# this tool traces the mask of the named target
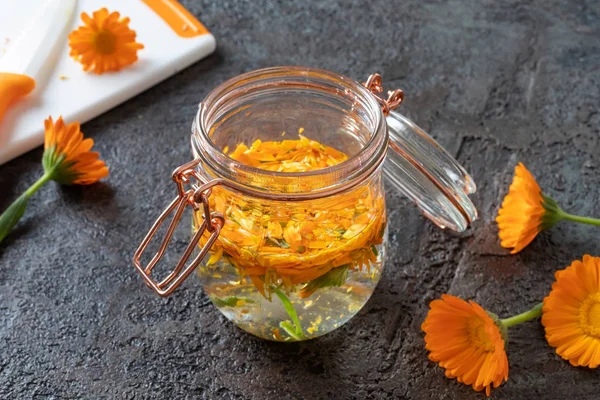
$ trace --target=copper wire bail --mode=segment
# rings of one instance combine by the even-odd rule
[[[388,116],[389,112],[398,107],[402,102],[404,98],[404,94],[401,89],[397,89],[393,91],[388,91],[388,97],[389,98],[385,99],[377,95],[383,92],[382,79],[380,74],[374,73],[368,77],[367,81],[363,83],[366,88],[374,94],[377,100],[380,104],[382,108],[384,116]]]
[[[177,195],[155,222],[135,253],[133,259],[134,265],[143,278],[146,284],[161,296],[168,296],[184,281],[199,264],[206,255],[217,238],[224,223],[224,215],[210,210],[208,199],[214,186],[219,185],[227,185],[220,179],[215,179],[204,183],[195,168],[200,161],[196,159],[177,168],[173,173],[172,177],[177,186]],[[191,206],[194,211],[203,210],[203,222],[191,240],[173,271],[161,281],[157,281],[151,277],[152,270],[163,256],[177,226],[180,221],[187,206]],[[144,267],[141,262],[141,256],[160,227],[172,213],[173,216],[158,250],[154,255],[149,263]],[[211,233],[206,243],[199,251],[190,264],[186,266],[187,261],[192,255],[205,230]],[[190,185],[190,189],[186,189],[185,185]]]

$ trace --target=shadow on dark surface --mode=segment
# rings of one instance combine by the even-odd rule
[[[0,244],[0,258],[1,260],[5,249],[12,245],[16,241],[21,237],[26,234],[30,232],[35,225],[31,219],[23,221],[23,219],[18,222],[15,226]]]
[[[116,191],[112,186],[104,182],[100,181],[90,185],[60,185],[60,191],[61,195],[67,202],[71,203],[71,202],[80,204],[85,206],[88,205],[103,203],[108,203],[114,198]]]
[[[291,365],[293,365],[294,369],[301,368],[310,373],[316,375],[321,375],[326,373],[326,365],[330,373],[329,367],[335,366],[334,360],[329,357],[332,353],[321,351],[325,339],[332,348],[336,347],[342,343],[330,343],[343,338],[339,335],[335,335],[327,334],[326,339],[318,338],[302,342],[286,343],[282,343],[260,340],[259,346],[263,346],[269,350],[272,362],[281,362],[286,365],[280,371],[284,374],[293,372]],[[293,364],[288,361],[294,360]]]

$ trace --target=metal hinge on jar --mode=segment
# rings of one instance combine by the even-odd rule
[[[397,89],[393,91],[388,91],[388,99],[381,98],[378,94],[383,92],[382,79],[381,74],[375,73],[368,77],[367,81],[362,84],[368,89],[368,90],[372,92],[374,96],[381,105],[384,116],[388,116],[389,112],[398,107],[402,102],[404,98],[404,94],[401,89]]]
[[[159,295],[164,297],[169,295],[188,277],[204,258],[219,235],[224,223],[224,215],[210,210],[208,199],[214,186],[226,184],[220,179],[215,179],[205,183],[194,168],[201,162],[197,159],[178,167],[173,173],[172,178],[176,184],[178,193],[176,197],[157,219],[134,254],[133,263],[142,276],[146,284]],[[153,269],[163,256],[175,230],[187,206],[191,206],[194,211],[203,210],[203,222],[194,235],[173,271],[165,278],[160,281],[153,279],[151,275]],[[141,257],[148,245],[163,223],[173,212],[174,214],[158,250],[146,267],[142,266]],[[205,231],[211,232],[210,236],[205,244],[187,267],[185,266]],[[186,185],[190,186],[186,191]]]

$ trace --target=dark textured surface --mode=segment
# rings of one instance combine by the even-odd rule
[[[83,126],[112,170],[106,182],[89,187],[62,188],[50,183],[38,193],[19,226],[0,247],[0,399],[59,398],[388,399],[477,399],[485,396],[443,376],[443,371],[427,359],[420,327],[430,301],[445,292],[471,298],[503,317],[530,308],[549,291],[554,272],[586,253],[600,255],[597,229],[564,224],[545,234],[519,255],[510,256],[499,245],[493,220],[518,160],[526,162],[544,189],[570,211],[597,216],[600,187],[600,112],[600,4],[597,0],[481,1],[369,1],[279,2],[187,1],[183,3],[217,35],[218,53]],[[168,300],[158,298],[145,287],[130,263],[132,253],[156,214],[175,192],[168,177],[172,168],[190,159],[189,129],[199,101],[222,80],[256,68],[292,64],[320,67],[361,79],[380,70],[387,88],[402,87],[407,95],[402,111],[437,138],[471,171],[480,189],[473,198],[482,217],[468,232],[458,235],[438,230],[396,193],[388,193],[393,248],[383,278],[370,302],[350,323],[323,338],[302,344],[275,344],[255,339],[225,320],[204,295],[193,277]],[[494,399],[596,399],[600,390],[600,372],[570,366],[547,347],[540,324],[535,321],[510,330],[508,383],[491,393]],[[39,149],[0,167],[0,205],[2,209],[41,174]]]

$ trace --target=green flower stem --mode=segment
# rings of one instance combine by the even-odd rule
[[[532,309],[517,315],[504,319],[500,320],[503,325],[507,328],[539,317],[542,313],[542,309],[543,303],[539,303],[534,307]]]
[[[44,175],[39,179],[20,196],[0,215],[0,243],[4,239],[21,218],[27,207],[29,198],[46,183],[53,178],[53,170],[44,173]]]
[[[273,292],[278,296],[281,301],[283,305],[285,310],[290,317],[293,323],[293,328],[289,322],[290,321],[285,321],[280,324],[280,327],[297,340],[301,340],[305,339],[298,316],[290,300],[282,293],[280,289]]]
[[[569,214],[563,211],[559,213],[560,218],[566,220],[582,223],[587,224],[598,226],[600,226],[600,219],[591,218],[589,217],[585,217]]]
[[[562,220],[567,220],[575,222],[593,225],[600,226],[600,219],[573,215],[563,211],[556,201],[542,193],[543,202],[542,204],[546,212],[542,219],[542,229],[550,229],[557,223]]]
[[[39,179],[25,191],[25,195],[29,198],[46,183],[53,178],[53,171],[46,171],[43,176]]]

